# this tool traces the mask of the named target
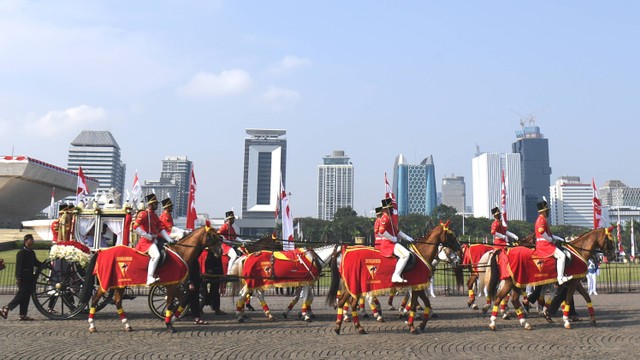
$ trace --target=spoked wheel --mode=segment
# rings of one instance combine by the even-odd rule
[[[39,268],[36,273],[36,278],[32,298],[37,310],[50,319],[57,320],[69,319],[81,312],[87,303],[82,303],[79,297],[84,280],[85,270],[77,263],[70,263],[63,259],[46,260]]]
[[[167,288],[163,285],[153,285],[149,291],[148,300],[148,304],[153,314],[162,319],[165,319],[167,304],[166,305],[167,294]],[[178,285],[178,293],[173,301],[172,308],[176,309],[179,301],[178,297],[185,298],[188,294],[188,282],[185,282]],[[181,315],[181,318],[188,310],[190,305],[186,304],[184,310]]]

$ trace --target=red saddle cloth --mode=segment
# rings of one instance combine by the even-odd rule
[[[501,272],[500,278],[505,279],[512,276],[513,281],[516,286],[521,288],[530,285],[534,286],[557,282],[556,258],[550,256],[544,257],[537,254],[535,250],[527,247],[518,246],[508,250],[505,256],[504,250],[500,255],[498,260]],[[572,257],[571,264],[567,258],[565,270],[565,275],[572,275],[576,278],[582,278],[586,276],[587,268],[587,262],[582,256],[569,245],[565,247],[571,252]]]
[[[100,286],[103,291],[113,288],[120,288],[128,286],[146,286],[147,272],[149,257],[144,253],[139,252],[132,248],[127,246],[116,246],[98,252],[98,258],[94,269],[93,274],[97,276]],[[160,278],[159,284],[166,285],[170,285],[180,283],[184,281],[188,274],[188,269],[187,265],[179,255],[166,248],[167,257],[164,263],[158,266],[156,272],[156,276]]]
[[[358,296],[364,293],[370,293],[374,295],[385,294],[393,287],[410,287],[416,290],[424,289],[428,286],[431,276],[431,266],[423,259],[414,253],[417,259],[413,268],[403,273],[403,278],[408,281],[402,284],[392,283],[391,278],[398,260],[394,257],[383,257],[379,251],[370,247],[360,246],[350,246],[343,250],[340,268],[340,273],[345,285],[347,291],[353,296]]]
[[[473,244],[469,245],[464,253],[462,265],[471,266],[473,272],[478,272],[478,265],[483,255],[489,251],[493,250],[493,246],[485,244]]]
[[[313,284],[319,277],[319,270],[307,257],[304,249],[293,249],[295,250],[273,252],[271,251],[260,251],[249,254],[245,261],[242,272],[243,281],[251,289],[259,288],[263,289],[271,287],[295,287]]]

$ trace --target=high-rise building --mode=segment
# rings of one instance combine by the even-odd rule
[[[508,220],[524,220],[523,208],[522,185],[520,155],[515,153],[482,153],[475,156],[472,161],[473,203],[473,209],[474,217],[479,217],[492,218],[490,211],[492,207],[501,207],[501,191],[502,187],[501,176],[503,170],[505,178],[507,217]]]
[[[523,208],[527,222],[535,222],[538,216],[536,204],[544,197],[549,199],[550,180],[551,170],[549,156],[549,146],[548,141],[540,131],[540,127],[536,126],[532,118],[529,122],[529,126],[525,127],[523,122],[523,130],[515,132],[517,139],[512,145],[512,152],[520,154],[521,159],[523,188]]]
[[[87,176],[98,180],[99,184],[97,191],[101,193],[106,192],[113,188],[120,194],[123,194],[124,188],[126,166],[121,160],[121,151],[119,146],[113,136],[109,131],[88,131],[84,130],[71,143],[68,156],[68,170],[77,171],[82,166],[83,173]]]
[[[169,196],[174,204],[173,217],[186,217],[187,213],[189,190],[189,185],[191,171],[193,164],[186,156],[166,156],[162,162],[162,168],[159,180],[146,180],[142,188],[143,195],[149,194],[152,190],[155,191],[159,201]]]
[[[465,210],[466,196],[466,185],[463,176],[457,176],[453,175],[450,177],[444,177],[442,180],[442,204],[450,206],[456,209],[460,213],[464,213],[466,209]]]
[[[432,156],[427,157],[418,165],[413,165],[407,164],[402,153],[396,157],[394,168],[393,185],[393,190],[396,195],[398,207],[398,214],[402,216],[413,214],[431,215],[434,209],[437,205],[437,195],[435,175],[435,168]]]
[[[640,188],[633,188],[628,186],[619,180],[610,180],[605,182],[599,190],[599,193],[603,207],[640,207]]]
[[[242,210],[242,221],[238,221],[238,225],[245,234],[256,235],[272,232],[274,225],[274,215],[279,198],[281,178],[286,189],[286,153],[287,149],[286,130],[278,129],[245,129],[249,137],[245,138]]]
[[[561,176],[550,188],[550,210],[551,224],[556,225],[567,225],[580,226],[588,228],[593,228],[593,190],[591,184],[584,184],[580,182],[580,177],[576,176]]]
[[[317,196],[318,212],[318,218],[324,220],[332,220],[335,213],[339,208],[349,207],[353,207],[354,191],[354,168],[348,156],[341,150],[336,150],[330,155],[323,156],[323,164],[318,166],[318,192]]]

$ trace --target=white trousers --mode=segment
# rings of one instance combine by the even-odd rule
[[[565,270],[566,255],[558,248],[556,248],[553,254],[554,258],[556,258],[557,262],[557,278],[560,279],[564,276]]]
[[[588,292],[589,294],[593,294],[596,293],[596,273],[587,273]]]
[[[148,252],[150,258],[148,266],[148,275],[149,277],[153,277],[155,273],[159,259],[160,254],[157,246],[154,241],[154,243],[149,247]]]

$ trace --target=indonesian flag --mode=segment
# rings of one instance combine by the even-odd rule
[[[631,245],[630,243],[631,249],[630,259],[633,261],[635,258],[635,244],[634,225],[634,220],[632,217],[631,224],[631,232],[630,237]]]
[[[601,224],[602,216],[602,212],[601,201],[600,201],[594,179],[592,179],[593,199],[592,198],[593,210],[593,219],[594,229],[596,229],[600,228]]]
[[[283,242],[283,250],[292,250],[295,248],[294,243],[294,239],[293,218],[292,216],[288,197],[286,192],[281,177],[281,198],[282,220],[282,229],[283,239],[288,240],[285,242]]]
[[[621,230],[620,221],[618,221],[617,226],[617,237],[619,248],[619,252],[620,256],[624,256],[626,255],[625,253],[621,239]]]
[[[507,227],[507,215],[506,194],[506,183],[505,179],[504,170],[502,170],[501,173],[501,203],[502,223],[503,227]]]
[[[134,176],[133,184],[131,192],[132,201],[135,203],[136,202],[140,199],[140,195],[142,191],[141,185],[140,185],[137,173],[137,169]]]
[[[190,230],[194,230],[195,226],[195,221],[197,217],[197,213],[195,207],[196,181],[193,166],[192,169],[190,178],[189,193],[188,204],[186,225],[186,229]]]
[[[53,219],[56,210],[54,205],[55,203],[54,195],[55,191],[55,187],[52,188],[52,189],[50,205],[48,211],[48,217],[49,219]]]
[[[398,207],[395,195],[388,181],[386,172],[384,173],[385,189],[385,198],[389,198],[392,200],[393,210],[391,218],[392,216],[392,223],[395,228],[396,232],[398,228]]]
[[[78,204],[83,201],[84,201],[84,197],[89,194],[88,189],[86,182],[86,179],[81,167],[79,167],[78,173],[77,184],[76,199],[76,203]]]

